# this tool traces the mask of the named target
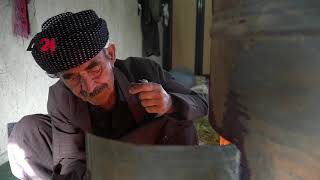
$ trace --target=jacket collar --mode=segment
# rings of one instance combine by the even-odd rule
[[[128,106],[133,116],[134,120],[138,123],[139,123],[144,120],[143,119],[143,118],[146,113],[145,109],[141,106],[141,104],[137,95],[133,95],[129,93],[130,83],[127,77],[116,67],[114,67],[114,72],[115,82],[116,80],[118,84],[121,92],[128,104]]]

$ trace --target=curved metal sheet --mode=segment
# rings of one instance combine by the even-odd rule
[[[244,172],[243,179],[276,180],[320,179],[320,112],[319,108],[320,90],[320,20],[320,1],[312,0],[307,1],[289,0],[278,1],[272,0],[267,1],[261,0],[233,1],[216,0],[212,34],[213,35],[212,48],[210,94],[210,119],[214,129],[241,149],[243,157],[243,166],[247,167]]]
[[[202,180],[239,180],[239,171],[240,153],[235,145],[230,145],[221,147],[217,146],[140,146],[106,139],[89,134],[86,135],[87,164],[88,170],[92,180],[178,180],[193,180],[197,179]]]

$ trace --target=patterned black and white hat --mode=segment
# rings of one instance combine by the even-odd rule
[[[108,42],[109,34],[106,22],[101,17],[100,19],[93,10],[88,10],[75,13],[68,12],[60,14],[50,18],[42,24],[42,31],[35,35],[30,44],[27,50],[32,52],[33,57],[39,66],[49,74],[53,74],[73,68],[82,64],[96,56],[105,46]]]

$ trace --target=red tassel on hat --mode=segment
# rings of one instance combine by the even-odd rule
[[[22,37],[26,38],[29,36],[30,32],[30,26],[29,22],[27,2],[29,0],[15,0],[15,8],[14,12],[15,16],[14,19],[14,34]]]

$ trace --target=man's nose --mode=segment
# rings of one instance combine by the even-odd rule
[[[82,90],[87,91],[89,93],[93,92],[94,88],[95,90],[96,85],[95,83],[90,76],[86,73],[80,73],[81,81]]]

